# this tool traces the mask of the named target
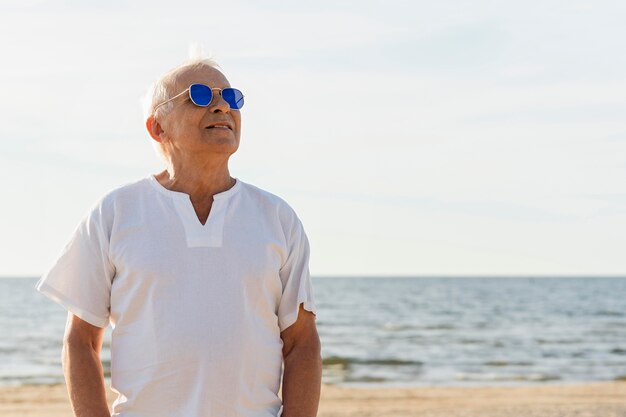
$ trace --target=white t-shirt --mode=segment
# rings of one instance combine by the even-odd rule
[[[282,401],[278,395],[283,369],[281,332],[296,321],[300,302],[307,311],[316,312],[309,270],[309,243],[301,222],[293,209],[280,197],[237,179],[233,187],[215,195],[205,226],[198,219],[188,194],[169,190],[161,185],[152,174],[119,187],[101,197],[79,224],[54,265],[37,283],[36,289],[84,320],[98,327],[112,325],[111,348],[111,389],[118,393],[111,415],[121,417],[275,417],[282,415]]]

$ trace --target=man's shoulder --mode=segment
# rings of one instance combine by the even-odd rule
[[[85,211],[83,215],[82,221],[94,222],[109,227],[112,225],[115,214],[120,206],[132,206],[137,195],[141,195],[140,189],[146,186],[146,177],[137,179],[133,179],[118,185],[102,193]],[[122,200],[123,204],[119,204]]]
[[[105,209],[107,208],[111,208],[121,199],[125,200],[138,196],[142,193],[140,191],[146,187],[147,183],[147,177],[142,177],[140,178],[132,179],[117,185],[101,194],[92,206],[92,209],[98,207]]]
[[[245,181],[241,181],[247,193],[254,199],[258,200],[262,200],[265,202],[276,205],[288,205],[285,199],[278,195],[265,189],[258,186]]]
[[[147,188],[148,184],[148,179],[147,175],[142,177],[128,180],[117,185],[112,188],[104,194],[105,197],[112,198],[118,198],[128,196],[137,193],[140,189]]]
[[[242,181],[242,183],[248,196],[253,200],[253,202],[263,208],[270,210],[276,210],[280,213],[287,213],[295,215],[295,211],[291,205],[281,196],[273,192],[271,192],[265,189],[247,182]]]

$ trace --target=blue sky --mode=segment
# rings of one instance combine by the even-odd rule
[[[114,187],[162,169],[143,126],[140,99],[151,81],[186,59],[190,43],[197,42],[220,63],[231,83],[246,93],[240,149],[230,159],[230,174],[285,198],[299,213],[311,242],[312,275],[561,275],[626,274],[626,55],[626,4],[602,1],[456,1],[320,1],[316,2],[236,1],[215,5],[205,2],[145,2],[13,1],[0,5],[0,35],[3,39],[0,84],[3,91],[0,166],[5,189],[0,219],[0,275],[40,275],[51,265],[81,217],[96,199]]]

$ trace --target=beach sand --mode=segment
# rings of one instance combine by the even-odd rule
[[[569,385],[550,385],[523,387],[447,388],[344,388],[323,384],[318,417],[458,417],[626,417],[626,381]],[[45,386],[0,387],[0,417],[72,417],[71,409],[65,384]],[[114,393],[109,390],[109,405],[115,398]]]

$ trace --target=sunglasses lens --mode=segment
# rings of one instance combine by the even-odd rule
[[[229,105],[233,109],[237,109],[237,110],[242,108],[244,104],[244,97],[241,91],[237,89],[233,88],[226,88],[222,90],[222,97]]]
[[[211,89],[207,86],[202,84],[191,84],[189,91],[190,97],[193,103],[199,106],[204,106],[202,107],[208,106],[212,99],[212,93]]]

